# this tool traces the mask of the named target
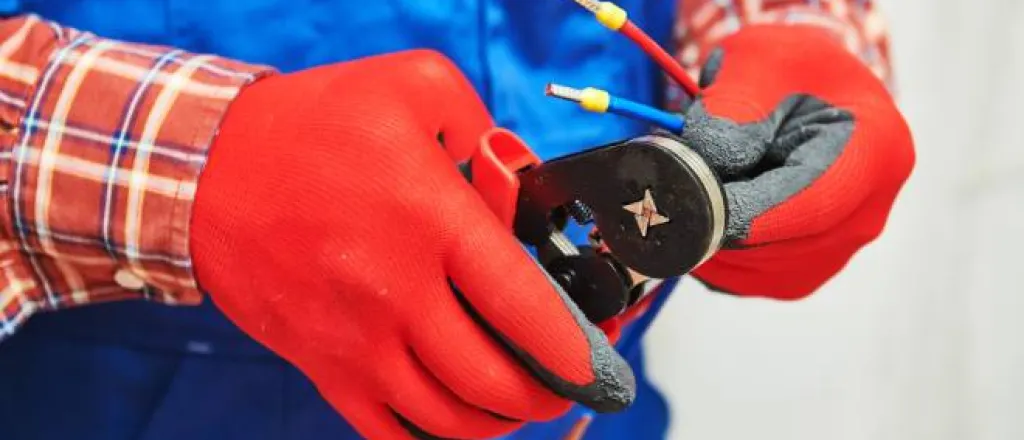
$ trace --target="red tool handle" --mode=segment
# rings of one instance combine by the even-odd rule
[[[538,165],[542,162],[519,137],[510,131],[502,128],[494,128],[481,138],[480,147],[474,154],[470,161],[472,184],[488,205],[493,213],[509,228],[513,228],[520,186],[518,172],[530,167]]]

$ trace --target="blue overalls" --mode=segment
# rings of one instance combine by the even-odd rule
[[[473,82],[500,125],[517,132],[545,159],[642,133],[646,128],[614,116],[588,114],[575,107],[542,96],[548,80],[575,86],[597,86],[642,102],[657,103],[661,81],[653,65],[623,38],[610,33],[568,0],[0,0],[0,13],[28,12],[106,37],[175,47],[272,65],[285,71],[410,48],[432,47],[453,58]],[[14,337],[0,345],[0,440],[231,440],[306,440],[359,438],[346,423],[322,401],[310,383],[295,369],[242,334],[208,302],[199,307],[177,308],[141,302],[122,302],[80,308],[36,316]],[[645,379],[636,333],[623,339],[642,386],[635,406],[623,414],[597,417],[585,439],[662,439],[667,426],[667,405]],[[619,2],[640,25],[664,42],[669,37],[675,0],[628,0]],[[580,409],[552,423],[530,425],[510,439],[562,439],[582,413]]]

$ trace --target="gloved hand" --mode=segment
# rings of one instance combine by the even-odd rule
[[[599,330],[593,327],[491,212],[452,162],[467,159],[492,121],[468,82],[451,63],[434,52],[416,51],[371,58],[262,79],[243,90],[229,110],[199,182],[191,226],[191,244],[198,281],[227,316],[243,330],[301,369],[335,408],[367,438],[485,438],[509,432],[525,421],[549,420],[565,412],[573,399],[600,411],[618,411],[631,402],[636,391],[632,373]]]
[[[840,270],[857,251],[881,233],[896,195],[909,175],[915,161],[911,133],[882,82],[865,65],[824,31],[810,26],[755,25],[724,39],[719,49],[708,59],[701,79],[702,93],[686,111],[687,125],[682,140],[709,161],[723,180],[728,203],[727,247],[692,273],[713,288],[737,294],[793,299],[809,295]]]

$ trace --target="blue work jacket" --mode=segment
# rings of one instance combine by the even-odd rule
[[[109,38],[170,46],[274,66],[286,72],[317,65],[412,48],[433,48],[450,56],[472,81],[499,124],[520,134],[544,160],[642,133],[647,128],[614,116],[590,114],[542,95],[546,82],[600,87],[641,102],[658,103],[661,77],[650,61],[626,40],[602,27],[569,0],[0,0],[0,13],[30,13]],[[322,400],[308,381],[292,367],[249,339],[208,303],[198,307],[171,307],[141,302],[121,302],[37,315],[20,332],[0,346],[0,439],[23,440],[95,439],[100,440],[227,440],[306,440],[359,438]],[[642,385],[636,406],[622,414],[597,417],[585,439],[663,439],[667,424],[666,404],[644,378],[641,352],[634,347],[627,350]],[[627,0],[619,2],[636,22],[661,41],[669,39],[675,0]],[[579,408],[557,422],[530,425],[509,439],[562,439],[583,412]],[[636,334],[626,342],[637,345]]]

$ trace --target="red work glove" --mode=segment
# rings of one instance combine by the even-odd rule
[[[728,201],[727,247],[694,272],[695,276],[717,289],[738,294],[793,299],[809,295],[840,270],[857,251],[881,233],[896,195],[909,175],[915,160],[911,133],[882,82],[871,71],[823,30],[808,26],[763,26],[749,27],[724,40],[719,51],[706,64],[702,84],[710,83],[686,113],[688,124],[683,136],[685,142],[707,159],[723,179]]]
[[[453,161],[467,159],[492,121],[470,85],[451,63],[435,53],[420,51],[383,56],[264,79],[246,88],[230,109],[199,182],[191,227],[191,242],[197,279],[216,304],[243,330],[301,369],[334,407],[368,439],[395,439],[412,437],[483,438],[510,432],[524,421],[548,420],[565,412],[573,399],[600,411],[619,411],[633,400],[636,385],[627,365],[531,258],[458,171]]]

